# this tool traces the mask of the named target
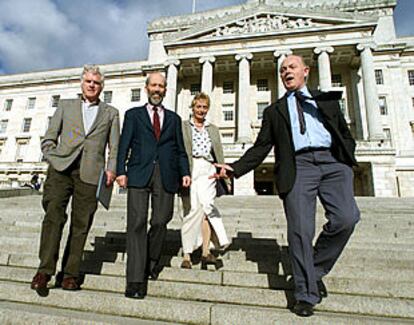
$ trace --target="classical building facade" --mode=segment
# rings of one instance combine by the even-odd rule
[[[355,170],[355,189],[357,195],[374,196],[414,196],[414,168],[414,37],[397,38],[395,31],[393,12],[398,0],[247,0],[245,4],[181,16],[163,17],[148,24],[149,49],[148,60],[104,65],[106,80],[102,99],[118,108],[122,116],[126,109],[147,102],[144,87],[146,75],[152,71],[163,71],[167,74],[168,90],[165,105],[187,119],[190,113],[189,106],[193,95],[200,90],[211,94],[212,104],[208,119],[220,127],[227,163],[235,160],[252,145],[260,128],[263,109],[284,94],[285,90],[278,76],[278,69],[283,59],[290,53],[302,55],[311,69],[308,84],[313,88],[343,90],[343,97],[341,103],[344,115],[357,142],[357,158],[359,165]],[[2,106],[0,132],[0,183],[3,187],[20,185],[29,181],[32,173],[39,173],[43,179],[47,168],[40,151],[40,141],[60,99],[79,96],[79,76],[82,68],[74,68],[0,76],[0,102]],[[256,170],[234,181],[234,195],[274,194],[272,162],[272,152]]]

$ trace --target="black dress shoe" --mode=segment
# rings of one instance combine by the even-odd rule
[[[327,289],[325,285],[322,280],[318,280],[317,282],[318,292],[319,290],[319,295],[322,301],[322,298],[326,298],[328,295]]]
[[[125,297],[135,299],[144,299],[147,293],[147,282],[130,282],[132,283],[128,283],[125,292]]]
[[[303,301],[297,301],[294,307],[293,308],[293,312],[297,315],[301,317],[307,317],[312,316],[314,312],[313,309],[313,305],[307,302]]]
[[[157,261],[151,260],[148,266],[148,272],[147,272],[149,277],[153,280],[157,280],[162,269],[162,266],[159,265]]]

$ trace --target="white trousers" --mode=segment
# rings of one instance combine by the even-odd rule
[[[218,241],[219,248],[227,245],[230,243],[224,228],[223,222],[220,213],[213,203],[216,196],[216,180],[207,178],[215,173],[215,168],[213,164],[202,158],[193,158],[192,183],[190,189],[190,195],[182,197],[184,211],[183,224],[181,230],[181,236],[183,248],[183,252],[187,254],[191,253],[202,245],[202,221],[206,215],[212,229],[215,233]]]

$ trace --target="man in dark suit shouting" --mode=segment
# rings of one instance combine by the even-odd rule
[[[188,161],[183,142],[180,117],[175,113],[165,108],[161,104],[166,92],[166,79],[161,73],[151,73],[146,80],[146,91],[148,95],[148,103],[144,106],[132,108],[126,112],[119,147],[117,163],[117,181],[120,187],[124,188],[128,187],[127,208],[127,266],[126,270],[127,284],[125,296],[129,298],[141,299],[145,297],[147,289],[147,277],[157,279],[160,268],[158,264],[164,239],[167,231],[167,223],[172,219],[173,211],[174,195],[178,190],[180,182],[184,188],[190,186],[191,181]],[[149,231],[147,234],[147,225],[149,201],[150,195],[152,212]]]
[[[352,166],[357,164],[354,156],[355,144],[339,107],[338,94],[332,92],[324,93],[309,90],[306,85],[306,79],[310,71],[300,56],[290,55],[283,62],[280,69],[280,74],[287,93],[275,103],[265,109],[261,129],[254,145],[237,161],[229,165],[218,165],[221,169],[219,177],[226,177],[232,174],[238,178],[260,165],[273,146],[276,160],[275,167],[275,180],[279,194],[283,201],[287,222],[288,241],[294,281],[296,303],[293,308],[293,312],[300,316],[311,316],[315,305],[328,295],[321,278],[329,272],[340,255],[360,218],[359,211],[353,196],[353,175]],[[328,219],[313,248],[312,243],[315,232],[315,213],[317,196],[323,205]]]

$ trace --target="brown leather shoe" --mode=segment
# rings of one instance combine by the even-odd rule
[[[212,254],[210,253],[206,256],[202,256],[201,259],[201,269],[207,269],[207,265],[212,265],[216,266],[217,264],[217,258]]]
[[[31,284],[31,289],[36,291],[39,296],[44,297],[48,296],[49,292],[49,287],[48,289],[47,285],[51,278],[51,276],[47,274],[41,272],[37,272],[33,278]]]
[[[72,277],[66,277],[68,278],[64,278],[61,285],[63,290],[72,290],[70,291],[80,290],[80,286],[78,284],[76,280],[76,278]]]
[[[181,268],[186,269],[191,269],[192,267],[191,262],[188,260],[183,260],[181,264]]]

